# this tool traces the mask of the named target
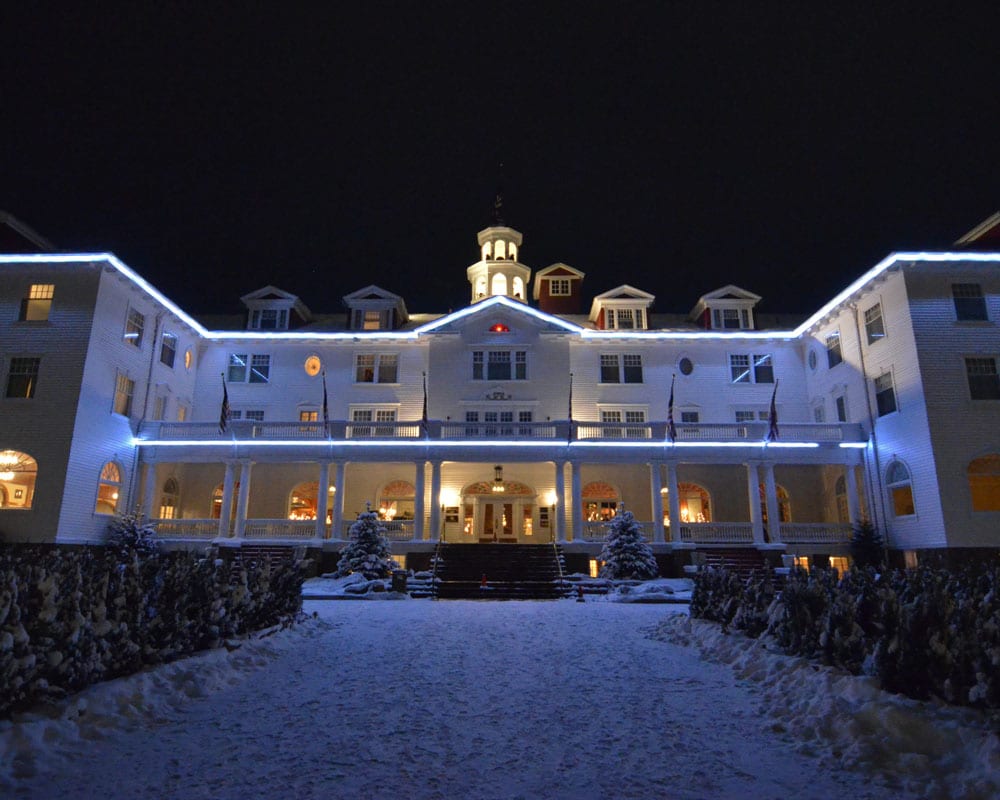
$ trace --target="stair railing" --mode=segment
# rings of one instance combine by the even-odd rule
[[[565,583],[561,554],[558,545],[553,540],[552,545],[557,566],[559,574],[559,587],[565,592],[566,587]]]
[[[431,578],[430,589],[432,593],[432,598],[436,600],[437,599],[436,571],[441,560],[440,555],[440,550],[443,542],[439,540],[435,548],[433,558],[432,576]]]

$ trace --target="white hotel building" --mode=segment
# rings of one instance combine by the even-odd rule
[[[570,568],[585,569],[604,538],[602,521],[624,505],[642,522],[666,573],[719,550],[837,560],[847,555],[851,527],[867,517],[881,530],[896,561],[913,563],[929,550],[971,555],[1000,549],[1000,253],[981,248],[1000,245],[1000,214],[961,239],[955,252],[893,253],[810,316],[790,323],[756,314],[758,296],[733,284],[703,295],[689,314],[657,314],[653,295],[627,284],[607,289],[584,305],[583,272],[561,263],[533,272],[520,259],[521,233],[499,223],[478,233],[478,260],[466,269],[470,305],[446,315],[410,313],[402,296],[373,285],[344,295],[345,311],[318,314],[290,292],[269,285],[242,298],[246,313],[239,319],[196,320],[111,254],[58,254],[9,217],[3,220],[29,244],[0,259],[0,539],[78,544],[102,541],[112,513],[137,507],[155,522],[162,540],[182,545],[301,544],[334,556],[357,513],[369,504],[387,518],[395,552],[421,566],[437,542],[562,543]],[[219,431],[224,376],[232,414],[226,430]],[[769,440],[771,397],[777,410],[778,436]],[[673,382],[675,433],[667,426]]]

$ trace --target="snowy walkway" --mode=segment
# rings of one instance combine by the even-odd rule
[[[699,660],[696,651],[647,638],[650,631],[677,607],[594,602],[506,603],[404,601],[396,602],[307,602],[306,611],[320,613],[320,620],[233,652],[217,651],[91,690],[77,704],[87,708],[80,723],[57,719],[19,725],[0,730],[9,749],[0,774],[0,794],[6,797],[141,798],[393,798],[769,798],[890,797],[862,777],[832,772],[802,754],[758,712],[755,691],[735,679],[731,668]]]

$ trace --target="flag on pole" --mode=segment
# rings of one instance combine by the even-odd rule
[[[568,420],[572,422],[573,416],[573,375],[572,371],[569,375],[569,382],[568,405]]]
[[[322,412],[324,425],[328,425],[329,421],[328,406],[328,397],[325,376],[325,369],[322,374],[323,390],[323,399]]]
[[[777,413],[776,406],[776,393],[778,386],[778,380],[776,380],[770,404],[769,415],[769,429],[767,437],[767,441],[771,442],[777,440],[779,434]]]
[[[222,434],[226,433],[231,413],[226,383],[224,373],[220,373],[223,387],[223,395],[220,413],[219,426],[219,433]]]
[[[670,394],[668,404],[667,434],[670,441],[675,442],[677,435],[677,431],[674,419],[674,385],[676,376],[675,373],[672,377]]]
[[[422,372],[423,384],[423,398],[422,411],[421,426],[425,434],[428,432],[428,417],[427,394],[427,389],[426,372]]]

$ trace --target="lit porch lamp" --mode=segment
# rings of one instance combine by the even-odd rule
[[[504,493],[503,469],[502,465],[495,465],[494,468],[495,475],[492,490],[495,493]]]

